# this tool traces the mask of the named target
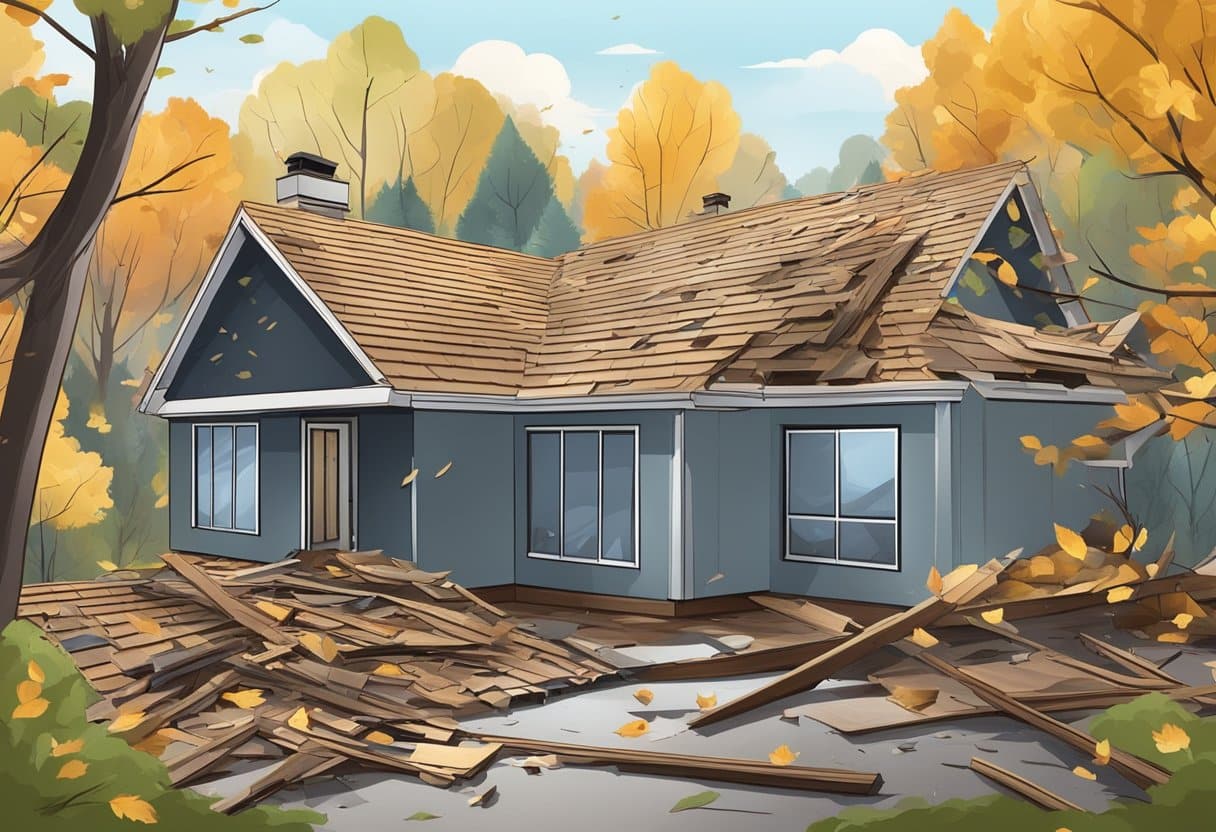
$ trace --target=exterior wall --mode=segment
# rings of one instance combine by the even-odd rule
[[[413,412],[405,410],[364,411],[358,415],[357,443],[357,546],[361,549],[383,549],[386,554],[403,559],[413,559],[413,486],[401,487],[402,480],[416,465],[414,459]],[[416,482],[422,480],[425,472],[421,470]]]
[[[970,390],[964,398],[957,426],[959,441],[958,517],[960,542],[955,562],[981,562],[1023,547],[1029,554],[1054,541],[1053,522],[1080,531],[1098,511],[1112,511],[1115,507],[1097,490],[1097,486],[1119,491],[1119,469],[1072,463],[1064,476],[1057,476],[1051,466],[1035,466],[1032,456],[1023,450],[1019,437],[1029,434],[1039,437],[1043,444],[1063,445],[1076,436],[1092,431],[1096,422],[1111,415],[1110,405],[987,400]]]
[[[671,552],[672,460],[674,449],[674,414],[666,411],[553,413],[519,415],[514,417],[514,544],[515,560],[514,581],[519,584],[569,590],[657,599],[669,598],[670,556]],[[639,568],[632,568],[527,557],[527,478],[526,427],[547,426],[594,426],[625,425],[638,426],[639,464]],[[504,488],[495,490],[495,496],[508,494]]]
[[[401,465],[391,486],[398,491],[413,492],[417,521],[416,560],[422,569],[452,571],[452,580],[471,587],[514,583],[515,524],[514,417],[510,414],[418,411],[413,414],[414,436],[414,466],[420,471],[410,488],[400,489],[400,480],[412,467]],[[434,475],[450,462],[452,467],[438,480]]]
[[[304,390],[334,389],[372,384],[371,379],[304,298],[257,244],[246,242],[222,280],[192,342],[188,346],[165,398],[182,399]]]
[[[298,414],[269,416],[263,415],[217,417],[213,419],[173,420],[170,424],[169,462],[170,482],[170,547],[176,550],[270,562],[281,559],[299,548],[301,529],[301,503],[300,422]],[[199,529],[192,527],[192,428],[195,423],[257,422],[258,426],[258,467],[259,493],[257,534]]]

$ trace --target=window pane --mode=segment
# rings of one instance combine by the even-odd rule
[[[790,517],[789,522],[789,551],[791,555],[832,559],[836,559],[836,522],[832,520],[824,520]]]
[[[253,532],[256,528],[256,505],[257,485],[256,470],[257,448],[256,436],[257,430],[255,426],[241,426],[236,428],[235,528]]]
[[[893,566],[896,566],[896,539],[897,529],[895,523],[849,522],[840,522],[840,559],[845,560]]]
[[[896,436],[893,431],[841,431],[840,436],[840,512],[842,517],[857,517],[895,519],[896,505],[896,479],[895,474]]]
[[[560,554],[559,542],[560,486],[560,433],[551,432],[529,432],[528,437],[529,459],[529,552],[556,555]]]
[[[603,535],[603,559],[634,563],[634,533],[635,437],[632,432],[603,433],[603,504],[602,513]]]
[[[212,525],[212,446],[211,439],[212,435],[210,427],[195,427],[195,479],[196,501],[196,525],[204,527]]]
[[[570,557],[597,558],[599,550],[599,432],[566,432],[565,440],[563,543],[563,555]]]
[[[789,446],[788,475],[789,499],[789,513],[835,516],[835,435],[831,432],[801,433],[793,432],[788,434]]]
[[[212,526],[225,529],[232,529],[233,441],[233,428],[229,426],[216,426],[212,428],[213,438],[213,493]]]

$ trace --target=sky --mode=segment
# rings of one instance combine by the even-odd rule
[[[918,46],[935,32],[949,7],[959,7],[986,30],[996,21],[996,0],[665,0],[448,0],[439,3],[416,0],[282,0],[275,6],[229,25],[219,34],[204,33],[167,45],[161,63],[176,72],[153,83],[147,108],[159,111],[170,96],[193,97],[234,126],[241,103],[270,69],[282,61],[302,62],[323,56],[330,39],[374,14],[396,22],[428,72],[452,71],[477,78],[494,91],[545,109],[543,117],[563,131],[564,150],[577,173],[594,157],[605,161],[606,130],[656,60],[673,60],[702,80],[718,80],[728,88],[745,130],[763,135],[777,152],[777,163],[792,181],[815,166],[833,166],[841,141],[857,132],[880,136],[895,88],[920,81],[925,71]],[[47,48],[46,72],[66,72],[73,77],[59,98],[89,97],[88,61],[42,23],[34,29]],[[179,16],[204,21],[232,12],[215,0],[205,3],[183,2]],[[61,21],[84,37],[79,16],[62,2]],[[239,41],[241,34],[261,34],[265,41],[251,45]]]

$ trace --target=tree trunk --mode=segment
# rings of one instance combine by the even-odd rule
[[[80,310],[94,236],[120,186],[148,88],[158,63],[168,23],[175,17],[177,2],[170,2],[166,17],[134,43],[124,46],[114,35],[105,14],[90,18],[96,53],[92,115],[78,164],[62,197],[35,240],[20,253],[0,263],[0,300],[28,282],[32,290],[0,416],[0,548],[0,627],[16,616],[22,580],[27,536],[43,450]]]

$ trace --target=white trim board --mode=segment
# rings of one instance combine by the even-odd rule
[[[279,411],[298,411],[360,407],[409,406],[409,397],[397,393],[389,387],[376,385],[363,387],[331,390],[299,391],[206,398],[173,400],[160,404],[149,412],[164,417],[198,417],[219,414],[244,413],[263,413]]]

